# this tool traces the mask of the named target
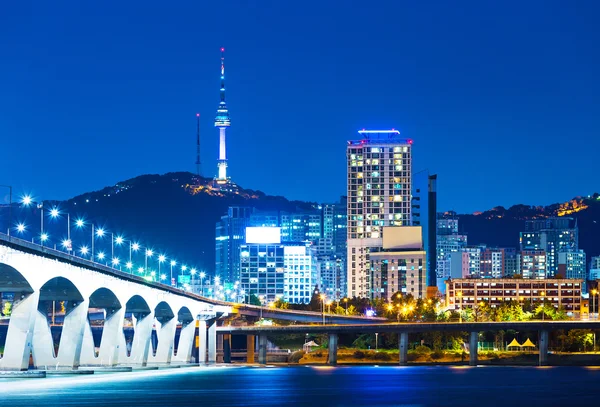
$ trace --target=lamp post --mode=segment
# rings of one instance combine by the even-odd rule
[[[595,289],[591,290],[591,291],[593,303],[592,312],[592,318],[595,319],[596,319],[596,315],[595,311],[596,307],[595,304],[596,296],[598,292],[598,290],[596,289]]]
[[[344,298],[345,306],[345,314],[348,315],[348,298]]]
[[[457,294],[457,295],[459,298],[459,323],[462,323],[462,298],[463,294],[462,291],[458,291]]]
[[[151,249],[147,249],[145,252],[145,270],[144,274],[146,277],[148,270],[148,258],[153,256],[153,252]]]
[[[7,231],[7,235],[11,236],[10,235],[10,230],[12,223],[12,186],[6,185],[0,185],[1,187],[8,188],[9,190],[9,218]]]
[[[378,334],[376,331],[375,335],[376,343],[375,342],[376,348],[376,352],[378,352]]]
[[[170,263],[170,275],[171,283],[172,287],[174,285],[173,278],[173,267],[177,264],[176,261],[172,260]]]
[[[545,294],[545,291],[543,291],[541,292],[542,308],[542,320],[545,320],[545,302],[544,298]]]
[[[322,303],[322,322],[324,326],[325,324],[325,298],[326,298],[324,294],[322,294],[318,297],[321,299]]]
[[[200,277],[201,291],[201,296],[204,296],[203,289],[203,285],[205,276],[206,276],[205,272],[200,272],[199,277]]]

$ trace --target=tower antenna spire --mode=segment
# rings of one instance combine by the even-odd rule
[[[201,175],[201,170],[200,149],[200,114],[198,113],[196,114],[197,120],[197,139],[196,160],[196,166],[197,176],[200,177]]]
[[[224,48],[221,48],[221,64],[220,87],[220,99],[214,124],[219,130],[219,148],[218,171],[218,175],[216,179],[217,183],[222,184],[228,184],[227,169],[226,142],[226,128],[230,127],[230,120],[225,98],[225,78],[224,55]]]

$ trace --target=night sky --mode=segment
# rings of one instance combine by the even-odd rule
[[[432,2],[408,1],[279,1],[109,2],[3,2],[0,7],[0,183],[13,185],[17,193],[29,192],[39,199],[64,199],[146,173],[195,170],[195,113],[201,113],[203,174],[216,175],[218,131],[212,126],[218,102],[220,46],[226,48],[227,101],[232,123],[228,136],[229,174],[241,186],[295,199],[332,202],[346,191],[345,141],[355,138],[357,129],[395,128],[414,141],[414,171],[427,168],[438,174],[439,208],[468,212],[517,203],[547,204],[600,190],[597,177],[600,142],[600,68],[599,1]]]

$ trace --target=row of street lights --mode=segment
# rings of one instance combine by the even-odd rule
[[[156,253],[150,247],[144,247],[137,242],[126,240],[123,236],[119,235],[115,236],[113,232],[109,232],[101,227],[98,228],[91,222],[91,248],[87,245],[83,245],[79,247],[79,252],[83,259],[89,255],[91,261],[98,261],[103,262],[108,265],[110,259],[110,265],[114,268],[120,268],[121,264],[121,259],[115,255],[115,245],[120,248],[124,243],[129,243],[129,261],[125,263],[125,268],[132,274],[134,267],[133,260],[133,255],[144,248],[144,267],[139,267],[137,271],[144,274],[144,278],[148,278],[148,260],[154,258]],[[96,239],[101,239],[110,235],[111,241],[111,257],[109,260],[103,251],[95,253],[95,245]],[[74,252],[71,237],[71,218],[69,213],[66,213],[67,221],[67,238],[61,241],[62,248],[70,254]],[[42,247],[48,241],[50,237],[44,230],[44,202],[36,205],[40,210],[40,233],[39,240]],[[168,259],[164,254],[160,254],[156,257],[158,264],[158,277],[154,271],[150,271],[150,278],[154,281],[157,277],[160,282],[166,280],[166,275],[161,272],[161,267]],[[198,272],[196,268],[190,268],[186,265],[181,265],[181,276],[189,270],[190,275],[192,279],[198,273],[203,293],[203,285],[206,274],[205,272]],[[54,206],[48,210],[48,216],[52,219],[58,219],[62,214],[58,207]],[[34,202],[30,195],[24,195],[21,200],[21,204],[26,207],[33,206]],[[174,286],[173,269],[178,264],[176,260],[172,259],[169,261],[170,267],[170,283]],[[82,229],[86,226],[86,222],[81,217],[75,220],[74,224],[77,229]],[[24,223],[18,223],[14,229],[21,235],[28,229]],[[32,242],[36,239],[32,238]]]

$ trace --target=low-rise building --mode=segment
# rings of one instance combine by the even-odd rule
[[[533,304],[546,301],[557,308],[562,307],[568,312],[579,314],[581,310],[583,280],[571,279],[551,279],[537,280],[508,278],[504,279],[451,279],[446,281],[446,307],[454,309],[472,308],[483,301],[493,307],[497,307],[507,301],[517,301],[522,304]]]

